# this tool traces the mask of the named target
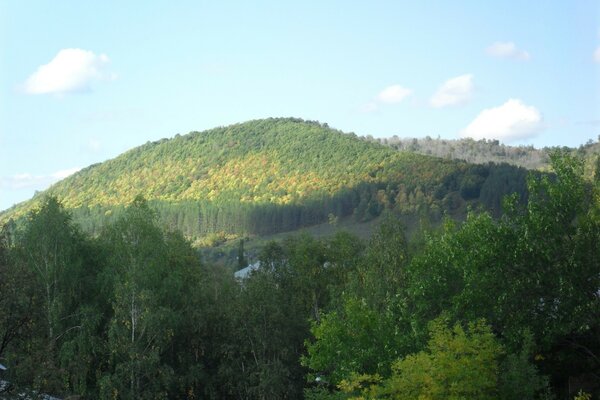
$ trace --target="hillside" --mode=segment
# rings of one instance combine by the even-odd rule
[[[158,212],[164,224],[182,231],[191,238],[218,232],[241,234],[266,234],[291,230],[324,222],[331,219],[353,216],[356,221],[367,221],[377,216],[386,208],[405,214],[420,213],[438,218],[443,214],[463,209],[468,202],[478,202],[498,213],[502,196],[512,192],[525,193],[525,170],[505,165],[475,165],[393,149],[377,143],[371,143],[330,128],[325,124],[288,118],[257,120],[147,143],[106,162],[90,166],[54,185],[43,193],[0,214],[0,222],[24,215],[46,194],[58,197],[86,231],[97,232],[107,219],[113,218],[138,195],[145,197]]]
[[[450,139],[432,138],[428,136],[424,138],[400,138],[396,136],[385,138],[375,138],[369,136],[362,138],[364,140],[385,145],[400,151],[407,151],[449,159],[463,160],[469,163],[484,164],[491,162],[498,163],[504,163],[529,169],[550,170],[550,152],[560,150],[584,158],[586,165],[586,175],[590,176],[593,170],[593,165],[600,152],[600,141],[595,142],[591,140],[577,148],[561,147],[546,147],[539,149],[529,146],[512,146],[501,143],[497,140],[475,140],[470,138],[456,139]]]

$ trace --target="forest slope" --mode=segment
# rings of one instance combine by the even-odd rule
[[[264,234],[289,230],[324,222],[328,219],[353,215],[357,221],[365,221],[379,215],[385,207],[403,213],[425,213],[436,216],[464,207],[467,202],[478,201],[490,209],[499,211],[502,195],[514,192],[525,193],[525,170],[505,165],[474,166],[462,161],[447,160],[394,149],[359,139],[353,134],[346,134],[319,123],[288,118],[257,120],[147,143],[106,162],[90,166],[54,185],[43,193],[0,214],[0,222],[24,215],[46,194],[58,197],[84,229],[94,232],[108,219],[113,218],[138,195],[145,197],[159,213],[163,223],[194,237],[216,232]]]

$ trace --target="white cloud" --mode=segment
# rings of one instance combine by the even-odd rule
[[[16,190],[17,189],[32,189],[41,190],[45,189],[52,184],[69,176],[80,170],[82,168],[72,168],[70,169],[61,170],[47,175],[34,175],[27,173],[16,174],[9,177],[3,177],[0,181],[0,187]]]
[[[501,106],[482,110],[479,114],[460,134],[461,137],[470,137],[476,139],[496,139],[508,142],[533,137],[544,128],[543,118],[539,110],[532,106],[528,106],[518,99],[510,99]]]
[[[358,108],[358,111],[362,113],[370,113],[374,112],[378,110],[382,104],[393,104],[398,103],[402,101],[413,93],[413,91],[398,84],[394,84],[385,88],[372,100],[364,104]]]
[[[23,88],[26,93],[31,94],[60,94],[81,92],[85,92],[91,90],[91,86],[94,81],[115,79],[116,76],[108,71],[108,65],[110,61],[107,55],[103,54],[97,55],[90,51],[79,49],[63,49],[48,63],[40,66],[26,81]]]
[[[411,94],[412,94],[412,90],[403,87],[400,85],[396,84],[385,88],[378,94],[377,98],[378,102],[391,104],[395,103],[399,103]]]
[[[471,99],[474,88],[473,78],[473,74],[466,74],[447,80],[430,99],[430,105],[435,108],[440,108],[450,106],[462,105],[467,103]]]
[[[598,47],[597,47],[593,54],[593,58],[596,63],[600,63],[600,46]]]
[[[494,57],[519,60],[526,61],[531,58],[530,54],[526,51],[518,48],[513,42],[496,42],[489,46],[486,50],[487,54]]]

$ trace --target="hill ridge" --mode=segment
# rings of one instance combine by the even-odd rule
[[[92,165],[57,183],[41,194],[0,215],[0,222],[11,216],[23,215],[43,196],[48,194],[58,197],[88,229],[94,231],[103,225],[102,219],[109,218],[140,194],[153,203],[165,223],[193,237],[217,231],[243,233],[272,233],[324,222],[332,215],[336,217],[353,215],[359,222],[378,216],[385,207],[403,213],[432,213],[438,216],[447,211],[460,208],[468,201],[482,200],[489,207],[498,207],[498,197],[510,190],[524,192],[524,170],[510,167],[475,167],[461,161],[446,160],[404,151],[361,140],[354,134],[330,128],[327,124],[295,118],[269,118],[250,121],[145,143],[105,162]],[[491,186],[499,174],[507,176],[495,195]]]

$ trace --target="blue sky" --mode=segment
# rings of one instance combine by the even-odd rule
[[[509,144],[577,146],[600,135],[600,6],[594,1],[499,2],[467,1],[299,1],[98,1],[0,1],[0,210],[11,206],[79,168],[108,159],[147,141],[258,118],[288,116],[327,122],[330,126],[360,135],[457,138],[462,136],[496,138]]]

